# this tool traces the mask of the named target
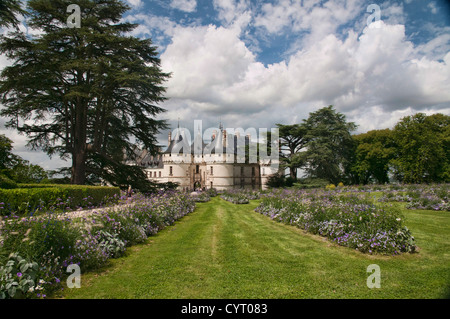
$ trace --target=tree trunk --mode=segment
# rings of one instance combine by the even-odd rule
[[[84,150],[80,150],[76,153],[72,154],[72,184],[80,185],[84,185],[85,184],[86,172],[86,162],[85,164],[86,155]]]
[[[297,169],[293,167],[290,167],[289,172],[290,170],[290,177],[295,180],[297,179]]]
[[[81,185],[85,185],[86,173],[86,162],[87,140],[87,101],[81,98],[77,98],[77,105],[75,106],[75,110],[76,114],[75,118],[74,143],[72,155],[72,184]]]

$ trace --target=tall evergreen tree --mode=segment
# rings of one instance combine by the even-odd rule
[[[120,22],[123,14],[130,8],[120,0],[30,0],[28,4],[29,26],[42,30],[43,34],[31,39],[18,31],[1,39],[0,51],[14,61],[13,65],[5,68],[1,75],[0,89],[1,101],[5,107],[1,114],[9,119],[8,126],[15,128],[28,137],[28,145],[35,149],[41,149],[51,156],[56,154],[63,158],[72,160],[71,170],[72,184],[85,184],[87,176],[101,177],[116,185],[143,183],[139,188],[146,186],[145,176],[139,167],[126,165],[124,159],[134,160],[136,144],[155,154],[159,151],[155,134],[166,127],[165,121],[154,118],[164,110],[158,104],[165,100],[163,82],[170,76],[162,72],[156,49],[150,39],[140,39],[126,35],[138,25]],[[79,5],[81,16],[80,25],[70,28],[68,7],[73,4]]]
[[[280,150],[281,168],[289,168],[289,175],[291,179],[296,180],[297,178],[297,171],[304,163],[298,153],[306,146],[306,135],[307,131],[305,126],[302,124],[298,124],[288,125],[276,124],[279,130],[280,146]]]
[[[13,147],[13,141],[7,137],[3,134],[0,134],[0,173],[1,173],[5,170],[11,169],[13,167],[19,162],[20,158],[16,155],[12,153]]]
[[[354,144],[350,133],[356,129],[356,124],[352,122],[347,122],[345,116],[337,111],[330,105],[310,114],[309,118],[305,120],[307,145],[306,157],[308,165],[306,171],[310,177],[325,179],[332,183],[337,184],[345,179],[350,168],[351,159],[354,151]]]
[[[0,27],[13,27],[17,26],[19,22],[16,15],[24,15],[26,11],[22,9],[22,1],[16,0],[0,0]]]

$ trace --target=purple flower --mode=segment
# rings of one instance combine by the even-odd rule
[[[22,273],[20,272],[18,272],[17,275],[18,277],[22,277]]]

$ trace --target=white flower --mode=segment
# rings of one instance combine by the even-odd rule
[[[395,220],[400,221],[401,221],[401,218],[398,218]]]

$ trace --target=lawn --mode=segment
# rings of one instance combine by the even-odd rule
[[[254,211],[260,201],[254,199],[248,204],[236,205],[214,196],[208,203],[197,203],[197,209],[155,235],[148,238],[145,243],[130,247],[124,257],[111,259],[108,265],[94,272],[82,274],[80,289],[66,289],[62,294],[53,297],[72,298],[129,298],[192,299],[265,298],[272,299],[293,298],[399,298],[403,299],[428,298],[443,298],[449,296],[450,271],[450,213],[445,211],[403,210],[406,217],[406,225],[412,231],[419,249],[418,253],[395,256],[367,255],[332,243],[321,237],[309,234],[295,227],[276,222]],[[379,265],[381,273],[381,288],[369,289],[366,284],[368,276],[367,267],[372,264]]]

